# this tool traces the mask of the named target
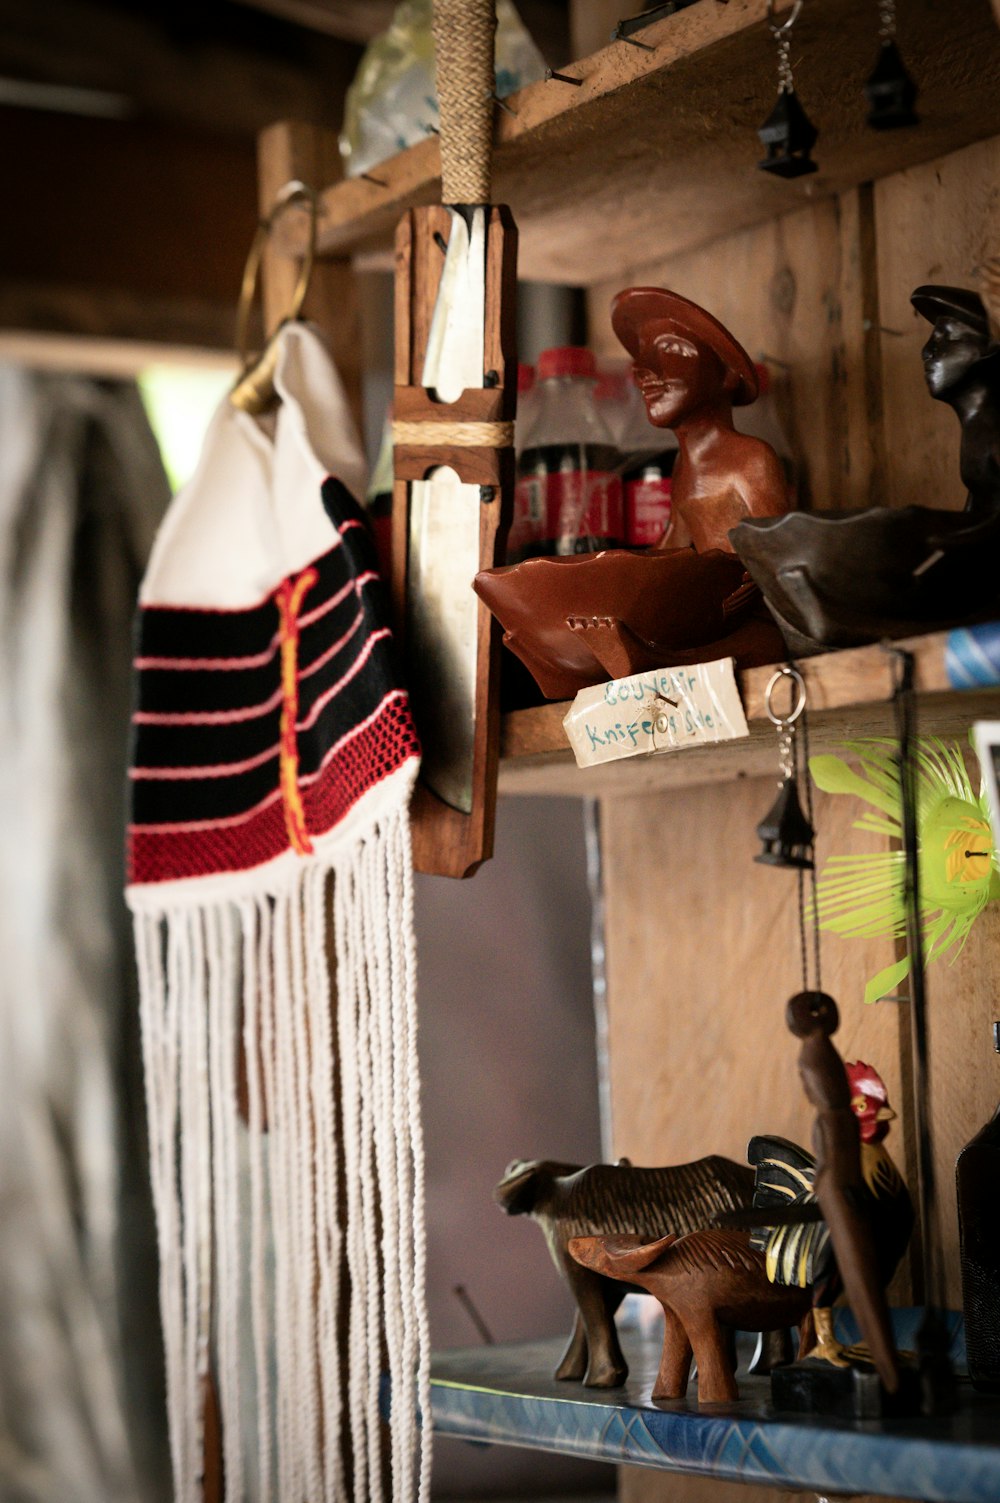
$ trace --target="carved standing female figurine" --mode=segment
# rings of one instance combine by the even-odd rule
[[[714,548],[732,552],[728,531],[748,517],[779,516],[788,510],[787,485],[779,460],[769,444],[733,429],[732,407],[752,403],[758,396],[757,376],[749,356],[728,331],[705,310],[674,292],[652,287],[634,287],[617,294],[612,306],[612,327],[634,361],[636,379],[652,425],[674,430],[680,447],[672,479],[672,519],[657,549],[693,546],[699,554]]]

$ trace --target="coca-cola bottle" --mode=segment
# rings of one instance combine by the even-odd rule
[[[969,1375],[975,1388],[989,1392],[1000,1392],[1000,1194],[1000,1105],[991,1119],[961,1151],[956,1162],[956,1179],[964,1318]],[[993,1023],[994,1048],[1000,1053],[1000,1024]]]
[[[515,453],[519,456],[523,448],[523,438],[530,425],[531,415],[534,404],[535,367],[519,361],[517,369],[517,421],[515,427]]]
[[[624,540],[627,546],[639,548],[656,546],[668,525],[671,515],[672,474],[678,451],[678,442],[672,431],[655,427],[650,423],[643,399],[630,373],[623,426],[619,436],[623,473]]]
[[[577,347],[560,347],[543,351],[537,362],[532,411],[522,435],[513,521],[508,546],[508,562],[539,555],[565,555],[619,546],[623,540],[621,478],[617,471],[618,456],[610,430],[594,399],[596,364],[591,351]]]

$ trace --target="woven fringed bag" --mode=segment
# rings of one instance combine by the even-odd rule
[[[224,402],[213,420],[195,477],[175,499],[159,534],[140,594],[127,891],[137,948],[175,1495],[180,1503],[198,1503],[203,1494],[207,1413],[218,1407],[226,1499],[321,1503],[383,1498],[380,1381],[385,1363],[391,1392],[390,1496],[407,1502],[428,1495],[429,1443],[419,1435],[419,1413],[429,1414],[429,1347],[424,1288],[423,1164],[417,1063],[409,799],[418,768],[418,747],[405,692],[395,676],[391,637],[371,536],[350,489],[360,490],[363,465],[338,377],[317,334],[303,324],[283,328],[275,382],[281,403],[268,428]]]

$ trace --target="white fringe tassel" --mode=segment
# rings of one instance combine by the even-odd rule
[[[227,1503],[428,1503],[431,1435],[420,1431],[420,1417],[430,1415],[429,1338],[425,1299],[424,1159],[420,1116],[409,822],[405,808],[388,816],[334,868],[306,861],[278,895],[135,915],[154,1200],[157,1219],[172,1461],[177,1503],[202,1503],[205,1448],[205,1405],[210,1379],[218,1398]],[[384,1372],[391,1397],[387,1492],[380,1411]],[[240,1361],[245,1329],[252,1335],[253,1384]],[[333,987],[327,961],[331,934],[338,963]]]

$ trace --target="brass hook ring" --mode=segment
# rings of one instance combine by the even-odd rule
[[[254,359],[248,350],[250,318],[264,252],[273,227],[284,211],[295,204],[307,203],[310,213],[310,228],[309,239],[289,308],[281,322],[291,321],[298,317],[306,295],[315,259],[319,210],[319,197],[315,190],[298,180],[292,180],[280,190],[269,213],[258,225],[244,269],[237,314],[236,343],[242,369],[247,370]]]
[[[792,725],[801,716],[806,704],[806,688],[804,680],[797,668],[787,664],[777,668],[768,683],[765,692],[765,710],[768,717],[774,725],[780,729]],[[794,686],[793,698],[787,715],[781,716],[776,713],[773,706],[774,691],[782,679],[790,680]]]
[[[768,0],[768,22],[771,33],[777,38],[784,36],[791,31],[802,9],[803,0],[795,0],[790,13],[784,22],[777,24],[774,19],[775,13],[775,0]]]

